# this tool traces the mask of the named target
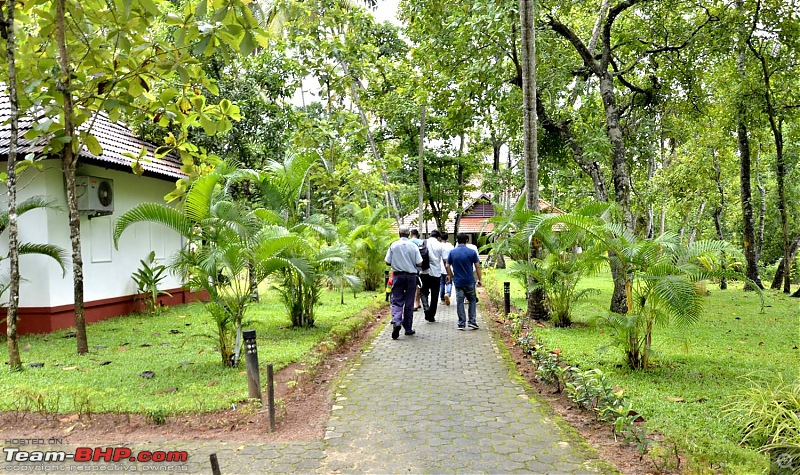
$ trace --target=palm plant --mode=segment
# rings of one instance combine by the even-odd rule
[[[643,369],[649,366],[652,353],[652,337],[655,326],[672,324],[691,325],[702,316],[704,300],[697,290],[696,282],[720,277],[745,278],[735,270],[735,263],[728,259],[725,266],[718,262],[720,255],[737,256],[742,253],[728,242],[715,240],[699,241],[688,246],[681,243],[679,237],[673,233],[666,233],[652,239],[641,239],[621,225],[601,219],[575,215],[563,215],[554,219],[563,226],[581,232],[603,252],[608,252],[607,259],[624,270],[626,275],[625,294],[628,313],[609,315],[608,321],[613,331],[614,343],[624,349],[627,364],[633,369]]]
[[[368,206],[360,207],[352,202],[345,209],[349,218],[340,225],[340,234],[346,236],[345,240],[351,249],[355,257],[354,262],[354,271],[363,280],[364,290],[373,291],[383,287],[383,273],[386,266],[384,260],[386,251],[393,240],[390,229],[392,224],[391,220],[386,217],[386,207],[372,208]]]
[[[143,203],[123,214],[116,223],[114,234],[115,246],[124,231],[133,224],[140,222],[156,222],[173,229],[187,240],[171,264],[172,269],[181,276],[190,288],[207,292],[210,298],[206,308],[215,322],[221,358],[224,365],[234,367],[238,365],[242,341],[241,332],[242,321],[249,302],[251,275],[259,282],[279,269],[292,268],[303,274],[303,262],[283,257],[284,249],[294,245],[296,238],[283,227],[265,222],[262,217],[270,215],[264,210],[249,210],[242,203],[231,198],[229,187],[234,182],[254,174],[226,164],[220,164],[215,171],[196,179],[188,189],[181,210],[159,203]]]
[[[304,216],[300,204],[304,186],[311,167],[320,159],[310,154],[288,154],[283,162],[269,161],[260,178],[261,201],[265,208],[262,215],[266,220],[289,229],[296,237],[295,241],[283,251],[286,257],[307,264],[303,266],[284,267],[281,272],[278,287],[294,327],[312,327],[314,323],[314,307],[318,301],[325,274],[348,258],[351,252],[345,246],[328,244],[336,241],[337,231],[328,221],[326,217],[318,214]]]
[[[705,300],[697,290],[696,282],[717,277],[744,277],[732,269],[721,266],[718,260],[722,252],[730,256],[740,253],[735,247],[724,241],[699,241],[687,246],[681,243],[678,235],[669,233],[647,240],[637,238],[620,227],[612,226],[616,232],[608,242],[614,246],[613,259],[618,259],[619,263],[626,271],[629,278],[625,288],[628,306],[628,315],[612,314],[609,318],[615,337],[615,342],[624,349],[628,365],[633,369],[643,369],[649,366],[652,353],[652,334],[655,326],[673,323],[684,326],[692,325],[701,317]]]
[[[66,272],[65,262],[66,264],[68,257],[66,250],[58,246],[44,243],[20,243],[18,249],[20,255],[40,255],[50,257],[58,263],[62,270],[64,276]],[[18,215],[37,209],[55,209],[53,203],[44,196],[34,196],[17,204],[17,211]],[[8,227],[9,223],[9,215],[7,210],[0,213],[0,234],[4,232]],[[9,277],[5,275],[0,281],[0,295],[6,292],[10,286]],[[9,258],[7,254],[6,256],[0,256],[0,262]]]
[[[572,311],[576,303],[597,291],[593,289],[578,289],[577,285],[583,277],[596,271],[605,260],[602,249],[598,247],[590,247],[584,252],[576,252],[577,247],[586,240],[586,233],[581,228],[563,225],[561,215],[536,213],[518,205],[510,217],[500,221],[500,225],[496,231],[508,236],[501,240],[501,249],[523,259],[515,261],[511,269],[513,274],[529,285],[529,290],[542,289],[546,295],[554,326],[567,327],[572,323]],[[574,216],[589,219],[606,208],[590,205],[576,212]],[[545,252],[541,258],[528,258],[529,243],[534,239],[538,241]],[[511,230],[517,230],[512,235]]]

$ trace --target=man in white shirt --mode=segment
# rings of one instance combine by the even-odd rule
[[[440,303],[449,306],[450,304],[450,297],[452,285],[447,274],[447,268],[449,265],[447,262],[449,254],[455,247],[448,240],[449,234],[445,231],[441,233],[441,241],[443,249],[442,256],[442,271],[440,279],[440,292],[439,290]]]
[[[420,277],[422,281],[421,296],[421,303],[424,310],[425,320],[430,323],[436,322],[435,317],[438,306],[438,298],[442,268],[442,254],[444,249],[440,241],[441,233],[437,230],[433,230],[430,235],[427,241],[428,260],[429,266],[426,270],[424,264],[420,273]]]

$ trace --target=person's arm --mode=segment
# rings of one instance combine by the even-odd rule
[[[480,286],[482,285],[482,271],[480,261],[479,261],[473,265],[475,265],[475,266],[477,278],[477,285]]]

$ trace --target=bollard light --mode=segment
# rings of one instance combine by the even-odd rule
[[[504,282],[503,288],[504,300],[504,314],[507,316],[510,312],[510,282]]]
[[[255,398],[262,400],[258,362],[256,335],[256,330],[243,330],[243,335],[249,394],[249,398]]]

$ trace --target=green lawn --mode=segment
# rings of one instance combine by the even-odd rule
[[[624,388],[627,397],[645,418],[648,430],[659,432],[678,444],[689,457],[692,472],[758,473],[767,471],[768,457],[738,445],[739,429],[722,408],[734,400],[737,393],[748,386],[748,380],[774,381],[780,373],[788,380],[797,380],[800,360],[800,300],[774,291],[764,291],[765,307],[762,314],[758,294],[742,292],[740,283],[733,283],[725,292],[710,284],[703,320],[690,327],[656,327],[652,343],[655,351],[654,367],[646,371],[631,371],[625,366],[622,351],[615,347],[609,347],[610,339],[603,324],[609,306],[612,284],[609,276],[604,275],[583,281],[583,286],[601,289],[601,293],[579,304],[574,314],[575,325],[567,329],[547,328],[539,332],[549,348],[561,348],[563,360],[582,369],[599,368],[616,384]],[[512,305],[525,309],[524,292],[519,282],[499,269],[489,285],[502,285],[503,280],[512,282]]]
[[[75,338],[64,338],[68,331],[59,331],[51,334],[22,336],[20,343],[24,371],[15,373],[4,372],[0,380],[0,411],[29,410],[49,413],[64,412],[101,412],[176,413],[209,411],[229,407],[234,403],[247,399],[248,392],[244,361],[235,369],[222,367],[211,319],[199,302],[170,308],[158,317],[136,314],[95,323],[88,326],[89,355],[77,356]],[[383,293],[360,292],[354,300],[352,293],[345,295],[345,305],[340,305],[338,292],[325,292],[317,309],[315,329],[292,329],[286,311],[273,292],[262,293],[262,302],[251,307],[246,315],[245,329],[251,328],[257,331],[259,362],[264,376],[267,364],[273,364],[275,371],[293,362],[305,361],[313,348],[330,337],[331,332],[342,333],[356,322],[349,318],[363,309],[383,304]],[[3,338],[2,358],[7,362],[7,347]],[[148,379],[139,375],[151,370],[155,375]],[[29,367],[29,363],[44,363],[44,367]]]

